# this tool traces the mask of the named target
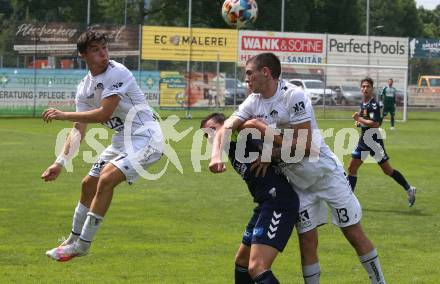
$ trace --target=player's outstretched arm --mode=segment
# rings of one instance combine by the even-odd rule
[[[228,133],[230,135],[232,131],[237,129],[243,123],[238,117],[232,116],[226,120],[221,128],[216,131],[213,141],[212,150],[211,160],[209,164],[209,168],[211,172],[216,173],[220,173],[225,171],[226,169],[224,162],[222,160],[222,151],[224,148],[227,138]]]
[[[64,144],[63,149],[59,156],[57,158],[52,165],[51,165],[42,173],[41,178],[45,181],[53,181],[58,177],[61,172],[63,167],[72,156],[79,150],[79,146],[85,134],[86,129],[88,124],[82,123],[74,123],[73,127],[68,136]]]
[[[45,122],[50,122],[53,120],[66,120],[75,122],[86,123],[103,123],[109,120],[114,111],[118,105],[120,100],[119,95],[115,94],[102,99],[100,107],[96,109],[87,111],[77,112],[65,112],[52,108],[45,110],[42,115]]]
[[[55,180],[59,175],[60,174],[62,169],[62,165],[54,162],[52,165],[51,165],[42,173],[41,178],[46,182]]]

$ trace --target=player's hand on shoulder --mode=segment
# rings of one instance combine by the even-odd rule
[[[62,170],[62,165],[61,165],[57,163],[54,163],[46,169],[42,174],[41,177],[45,182],[54,180],[58,177]]]
[[[54,108],[50,108],[46,110],[45,110],[42,115],[44,121],[47,122],[47,123],[52,121],[53,120],[65,120],[66,118],[66,113]]]
[[[360,116],[358,112],[355,112],[352,116],[352,117],[355,121],[359,121],[358,120]]]
[[[259,176],[264,177],[266,174],[268,166],[269,168],[270,163],[268,162],[263,162],[261,161],[261,157],[259,157],[251,166],[250,170],[253,171],[255,171],[255,176]]]
[[[210,171],[214,173],[220,173],[225,171],[226,169],[226,167],[224,163],[220,160],[212,159],[210,162],[209,167]]]

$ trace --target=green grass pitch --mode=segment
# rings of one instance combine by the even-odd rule
[[[45,125],[41,119],[0,118],[0,171],[1,175],[0,196],[0,283],[233,283],[234,256],[253,206],[245,185],[229,165],[226,173],[214,175],[207,170],[207,161],[202,162],[202,172],[194,172],[191,162],[192,133],[177,143],[172,143],[184,170],[182,175],[171,163],[165,175],[157,181],[140,180],[132,186],[124,184],[116,189],[113,202],[88,255],[65,263],[54,262],[44,255],[45,251],[57,245],[60,237],[67,236],[70,230],[73,210],[78,200],[81,180],[87,173],[91,165],[83,162],[80,156],[74,159],[74,173],[63,172],[57,181],[45,184],[40,178],[41,173],[54,159],[55,138],[60,129],[70,127],[71,123],[55,122]],[[407,208],[405,191],[374,164],[365,164],[360,170],[356,193],[363,207],[362,223],[367,234],[377,247],[387,283],[438,283],[440,278],[440,196],[439,192],[440,176],[440,113],[410,113],[408,123],[398,123],[396,132],[389,131],[389,122],[384,123],[387,133],[386,148],[394,168],[399,169],[411,183],[418,187],[417,201],[414,208]],[[354,252],[336,227],[330,224],[319,228],[319,250],[322,273],[320,283],[370,283]],[[273,270],[282,283],[302,283],[297,237],[294,233],[284,253],[277,258]],[[352,120],[322,120],[317,122],[322,129],[352,127]],[[180,132],[191,126],[197,129],[200,118],[183,119],[176,125]],[[329,138],[325,141],[333,148],[333,139]],[[80,153],[90,148],[84,144]],[[346,168],[349,155],[344,158]],[[162,160],[157,169],[165,165]],[[109,141],[101,141],[105,146]]]

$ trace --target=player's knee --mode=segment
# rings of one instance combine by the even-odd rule
[[[242,267],[248,267],[249,265],[249,255],[240,252],[240,251],[236,253],[235,259],[235,263],[241,266]]]
[[[346,238],[350,243],[352,246],[356,247],[368,240],[368,239],[361,228],[358,224],[355,224],[355,225],[347,227],[342,229]]]
[[[315,234],[311,232],[307,232],[305,233],[300,235],[299,238],[300,243],[300,247],[308,248],[312,248],[317,247],[318,243],[318,240]]]
[[[98,189],[101,189],[112,188],[114,183],[113,179],[112,174],[107,172],[108,173],[101,173],[101,175],[99,178]]]
[[[355,165],[351,164],[348,167],[348,175],[352,176],[356,176],[357,172],[357,167]]]
[[[98,184],[97,187],[96,195],[108,194],[108,193],[113,191],[114,187],[118,184],[117,180],[116,182],[114,176],[112,173],[113,172],[102,172],[99,178]]]
[[[382,168],[382,170],[385,175],[392,176],[394,170],[392,168],[384,167],[386,168]]]
[[[85,194],[94,194],[96,190],[97,181],[96,178],[89,176],[87,176],[83,178],[82,183],[82,193]]]
[[[357,173],[355,169],[351,166],[349,166],[347,170],[348,170],[348,175],[353,176],[355,176]]]
[[[307,232],[299,235],[299,239],[301,258],[303,263],[308,263],[312,260],[313,260],[317,259],[317,255],[318,239],[315,233],[311,232]]]
[[[249,261],[248,271],[250,276],[253,278],[254,278],[263,272],[269,269],[269,267],[267,267],[262,259],[253,259]]]

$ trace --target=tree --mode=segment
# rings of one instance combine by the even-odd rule
[[[431,38],[440,38],[440,5],[439,5],[433,10],[428,10],[422,7],[418,9],[418,14],[421,20],[423,27],[423,31],[421,35],[422,37]]]
[[[358,1],[348,0],[341,0],[337,1],[329,0],[315,0],[314,5],[311,10],[311,19],[307,31],[314,32],[340,34],[358,34],[362,33],[361,16],[361,10]]]

